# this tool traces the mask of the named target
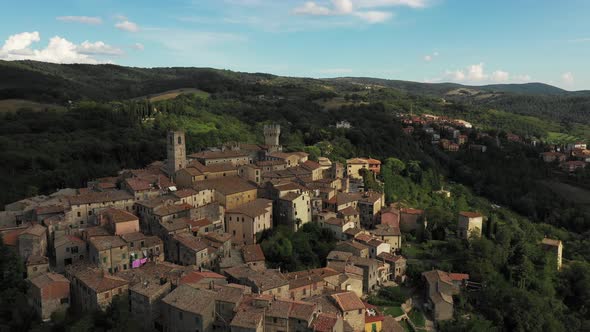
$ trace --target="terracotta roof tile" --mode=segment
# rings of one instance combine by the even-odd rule
[[[245,263],[252,262],[265,261],[265,256],[260,245],[258,244],[251,244],[249,245],[245,245],[242,249],[242,253],[244,260]]]
[[[358,296],[352,292],[346,292],[330,295],[335,301],[339,307],[343,311],[350,311],[354,310],[365,309],[365,306]]]

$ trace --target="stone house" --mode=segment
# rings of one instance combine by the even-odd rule
[[[355,227],[354,221],[348,221],[348,222],[341,218],[333,218],[326,220],[319,221],[321,227],[326,228],[332,231],[336,239],[345,240],[348,238],[345,232],[347,230]]]
[[[151,182],[146,179],[137,177],[132,177],[124,179],[121,184],[121,188],[127,191],[134,196],[135,201],[146,200],[154,198],[160,195],[160,190],[158,185]]]
[[[425,288],[426,307],[431,310],[435,321],[449,320],[453,318],[453,295],[459,294],[460,290],[459,283],[470,277],[468,275],[448,273],[440,270],[433,270],[431,271],[422,272],[422,278],[425,282],[426,290]]]
[[[380,253],[384,252],[391,253],[391,246],[387,243],[376,238],[368,234],[358,234],[355,238],[355,240],[369,247],[369,258],[376,258]]]
[[[407,267],[406,260],[403,256],[399,255],[394,255],[390,253],[382,252],[376,258],[384,262],[389,264],[390,269],[389,273],[390,279],[395,281],[399,283],[405,281],[405,275]]]
[[[363,258],[355,256],[350,256],[350,263],[354,264],[354,265],[363,269],[363,293],[370,293],[376,290],[378,286],[389,280],[389,277],[387,273],[389,270],[389,265],[385,271],[385,265],[379,263],[383,263],[374,259],[368,258]]]
[[[391,248],[391,251],[395,251],[400,249],[402,245],[402,237],[400,229],[396,227],[392,227],[386,224],[379,224],[374,230],[370,230],[370,234],[384,242],[389,244]]]
[[[483,217],[480,213],[474,212],[460,212],[459,215],[457,230],[457,237],[464,239],[469,239],[473,237],[477,238],[481,237],[483,226]]]
[[[338,217],[343,219],[346,222],[351,222],[356,226],[354,227],[360,226],[360,214],[357,208],[351,207],[353,206],[349,206],[339,211],[338,212]]]
[[[331,299],[333,300],[335,304],[342,314],[344,321],[348,323],[352,327],[354,331],[365,331],[365,316],[366,308],[364,304],[358,296],[352,292],[345,292],[331,295]]]
[[[358,202],[358,209],[360,213],[360,222],[363,227],[368,228],[373,228],[378,223],[379,213],[385,205],[385,201],[384,194],[373,191],[364,192]]]
[[[39,275],[33,278],[29,279],[30,286],[27,293],[29,301],[38,316],[44,321],[50,321],[52,313],[61,310],[65,310],[69,307],[70,301],[70,283],[63,275],[49,272],[44,274]]]
[[[140,325],[143,331],[157,330],[162,325],[157,322],[162,314],[160,309],[161,305],[161,300],[173,289],[170,281],[164,278],[146,278],[143,282],[139,282],[130,287],[129,288],[129,295],[130,311]]]
[[[306,191],[300,191],[298,192],[290,192],[283,195],[275,202],[276,208],[274,215],[279,224],[287,225],[291,230],[296,231],[305,224],[312,221],[311,202],[310,192]]]
[[[409,208],[399,208],[400,220],[400,230],[403,232],[410,232],[418,229],[421,227],[422,219],[424,214],[424,210]]]
[[[124,190],[111,190],[113,191],[93,192],[92,191],[77,195],[69,198],[70,212],[73,220],[79,227],[83,227],[90,222],[94,222],[97,214],[104,209],[111,207],[121,209],[127,211],[132,211],[133,205],[135,201],[135,197]]]
[[[164,252],[164,242],[157,236],[149,236],[139,232],[138,232],[121,235],[121,237],[127,244],[130,264],[131,268],[136,268],[148,262],[163,262],[165,257]]]
[[[131,213],[124,210],[113,208],[107,208],[99,213],[99,224],[102,225],[109,230],[112,234],[119,235],[138,232],[140,231],[139,221],[138,217]]]
[[[110,273],[114,273],[121,270],[126,270],[131,267],[127,243],[120,236],[98,236],[90,238],[89,242],[89,253],[90,261],[104,270]]]
[[[262,174],[263,168],[264,167],[253,164],[246,164],[248,165],[243,165],[239,167],[238,171],[238,175],[242,178],[246,180],[257,184],[258,185],[262,184]]]
[[[195,160],[206,166],[217,164],[230,164],[234,166],[238,166],[252,163],[252,160],[248,153],[244,151],[234,150],[226,150],[222,151],[203,151],[195,153],[188,155],[189,162]]]
[[[128,293],[128,281],[119,277],[105,273],[103,269],[98,269],[83,265],[70,265],[66,267],[66,277],[70,280],[70,284],[72,303],[72,307],[82,311],[105,310],[110,304],[114,296],[126,296]]]
[[[301,164],[301,167],[311,172],[311,179],[312,181],[316,181],[322,179],[324,174],[324,170],[321,165],[317,162],[311,160],[307,160]]]
[[[358,257],[365,258],[369,258],[370,252],[369,248],[367,245],[351,240],[347,240],[349,241],[344,241],[339,243],[335,246],[334,250],[339,251],[349,252]]]
[[[252,292],[260,294],[273,295],[278,297],[285,298],[289,296],[289,282],[279,271],[270,269],[264,270],[254,269],[248,266],[244,265],[225,269],[224,274],[228,276],[228,280],[229,282],[251,287]]]
[[[213,325],[215,318],[215,304],[216,292],[205,289],[199,289],[186,285],[181,285],[165,296],[162,300],[162,309],[163,331],[177,331],[182,332],[195,331],[206,332],[213,331]]]
[[[244,263],[250,267],[255,270],[258,269],[262,270],[266,269],[265,260],[265,256],[259,244],[251,244],[249,245],[245,245],[241,248],[241,252]]]
[[[272,228],[272,201],[265,199],[257,199],[236,208],[226,210],[225,217],[225,222],[227,233],[231,234],[233,244],[256,244],[256,235],[264,230]]]
[[[218,179],[202,181],[194,185],[195,190],[212,189],[215,191],[215,201],[219,202],[227,210],[231,210],[249,202],[254,201],[257,197],[257,187],[242,178],[236,176],[234,177],[226,177]]]
[[[363,178],[361,172],[361,170],[368,170],[369,168],[369,163],[366,159],[360,158],[354,158],[346,160],[346,175],[351,179],[362,180]]]
[[[45,256],[47,251],[47,228],[38,224],[33,224],[22,231],[18,236],[18,253],[21,258],[26,261],[30,255],[40,256]]]
[[[49,263],[49,259],[45,256],[40,256],[32,255],[28,257],[25,263],[26,273],[27,278],[30,279],[35,278],[35,277],[45,273],[50,272]]]
[[[201,239],[190,234],[184,233],[173,235],[174,245],[173,250],[171,250],[171,257],[173,262],[187,266],[192,265],[200,267],[208,266],[210,262],[207,243]]]
[[[85,241],[78,237],[73,235],[63,235],[55,240],[53,251],[55,259],[55,270],[59,273],[65,272],[65,267],[69,265],[84,261],[88,258],[87,245]]]

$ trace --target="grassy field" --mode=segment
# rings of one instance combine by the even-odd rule
[[[409,317],[417,328],[421,328],[425,326],[425,318],[423,313],[418,309],[412,309],[408,316],[410,316]]]
[[[39,103],[33,101],[18,99],[7,99],[3,100],[0,100],[0,112],[15,112],[21,109],[29,109],[35,111],[43,111],[47,109],[52,109],[65,110],[65,107],[59,105]]]
[[[342,97],[335,97],[324,101],[322,99],[314,101],[321,106],[325,109],[330,110],[337,109],[343,106],[352,105],[365,105],[369,103],[367,102],[360,101],[356,102],[352,101],[347,101]]]
[[[397,317],[403,315],[404,313],[399,304],[396,306],[385,306],[381,308],[382,313],[393,317]]]
[[[546,139],[548,143],[555,144],[563,144],[572,143],[580,140],[580,137],[570,135],[565,133],[555,132],[548,132],[548,135]]]
[[[181,88],[183,89],[178,89],[166,91],[156,94],[134,98],[137,99],[143,99],[148,98],[152,102],[161,101],[175,98],[182,94],[195,94],[200,97],[205,98],[209,97],[209,93],[198,89],[190,88]]]

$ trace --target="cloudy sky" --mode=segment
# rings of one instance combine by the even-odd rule
[[[62,63],[112,63],[138,67],[179,66],[212,67],[251,72],[266,72],[281,75],[318,77],[365,76],[426,82],[456,82],[470,84],[544,82],[570,90],[590,89],[590,0],[340,0],[124,0],[79,0],[39,1],[20,0],[3,7],[0,17],[0,60],[30,59]]]

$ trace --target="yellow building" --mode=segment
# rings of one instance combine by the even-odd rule
[[[225,177],[223,178],[203,181],[198,183],[194,186],[196,190],[211,189],[215,190],[215,200],[218,202],[228,210],[236,208],[242,205],[255,200],[257,197],[257,187],[245,180],[239,177]]]
[[[354,158],[352,159],[348,159],[346,162],[346,173],[349,178],[354,179],[362,179],[361,170],[364,169],[369,169],[369,161],[365,159],[359,158]]]

